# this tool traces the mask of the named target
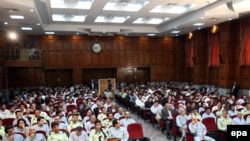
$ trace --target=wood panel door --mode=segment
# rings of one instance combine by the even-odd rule
[[[116,68],[93,68],[89,69],[83,69],[83,84],[89,84],[92,78],[93,79],[97,79],[95,80],[100,79],[115,78],[116,78]]]
[[[46,84],[51,86],[54,87],[61,86],[65,86],[67,87],[72,86],[72,70],[70,69],[49,69],[44,71],[45,73],[45,78]]]
[[[125,71],[125,78],[127,84],[132,83],[139,82],[137,83],[145,82],[143,83],[148,82],[150,81],[150,68],[126,68]]]

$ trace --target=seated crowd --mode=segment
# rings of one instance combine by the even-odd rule
[[[166,83],[168,84],[142,85],[132,85],[125,87],[120,87],[120,90],[116,92],[116,98],[118,102],[134,111],[141,114],[137,115],[140,116],[146,120],[149,119],[152,124],[159,124],[163,134],[166,129],[167,138],[170,139],[173,135],[176,139],[176,135],[180,135],[180,140],[187,138],[187,134],[193,135],[192,140],[198,141],[205,140],[211,141],[218,140],[222,141],[226,140],[227,125],[250,125],[250,104],[247,95],[243,95],[237,98],[232,94],[219,94],[218,90],[211,87],[206,89],[199,90],[189,85],[183,86],[178,84],[174,84]],[[209,129],[207,129],[206,120],[211,117],[214,121],[209,123],[214,125],[218,134],[216,136],[212,135],[210,137],[206,135]],[[193,128],[198,126],[199,128],[195,129]],[[174,131],[176,127],[177,132]]]
[[[115,138],[121,141],[127,141],[129,137],[127,126],[131,123],[135,123],[135,120],[131,119],[129,111],[124,111],[122,107],[118,107],[114,101],[108,98],[104,98],[98,95],[94,90],[90,90],[87,86],[82,86],[78,88],[72,88],[75,90],[64,88],[57,88],[53,89],[49,87],[37,90],[23,90],[20,94],[15,96],[9,103],[2,102],[0,109],[0,140],[7,141],[60,141],[105,141],[110,138]]]

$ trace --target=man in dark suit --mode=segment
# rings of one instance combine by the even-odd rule
[[[166,123],[167,138],[170,140],[170,131],[172,126],[173,120],[174,110],[172,109],[172,105],[168,103],[166,103],[164,108],[162,109],[161,113],[161,117]]]
[[[98,84],[97,80],[91,79],[91,81],[89,85],[89,89],[92,90],[94,90],[98,88]]]
[[[235,83],[237,82],[234,82],[232,87],[231,90],[231,94],[235,96],[236,99],[238,94],[239,88],[239,86]]]

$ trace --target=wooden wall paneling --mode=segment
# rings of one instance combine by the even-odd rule
[[[85,50],[84,49],[84,45],[85,47],[84,41],[85,43],[84,39],[80,40],[79,39],[71,41],[71,49],[75,51]]]
[[[45,66],[49,66],[50,64],[50,58],[48,57],[50,57],[48,52],[44,51],[42,51],[42,65]]]
[[[81,58],[78,52],[69,52],[71,53],[67,53],[71,55],[71,57],[69,56],[65,56],[65,61],[70,58],[71,58],[71,62],[70,60],[72,66],[74,67],[75,66],[81,66],[79,65],[80,63]],[[67,66],[69,65],[70,66],[68,63]]]
[[[91,65],[96,65],[94,66],[101,65],[103,64],[100,64],[99,56],[101,55],[94,53],[92,53],[91,56]]]
[[[113,65],[116,66],[120,65],[120,54],[117,50],[116,52],[113,52]],[[104,59],[100,59],[103,61],[104,61]],[[103,57],[102,56],[102,58],[103,58]]]
[[[91,64],[91,53],[93,52],[89,51],[86,51],[84,55],[85,57],[85,61],[84,61],[86,66],[90,66]]]
[[[150,55],[150,64],[155,64],[153,65],[157,64],[157,60],[158,62],[157,58],[157,54],[155,52],[151,52]]]
[[[250,67],[240,67],[239,72],[240,73],[239,78],[239,82],[236,82],[239,84],[240,88],[242,88],[249,89],[250,77],[250,72],[249,74],[250,70]]]
[[[6,33],[4,31],[0,31],[0,48],[6,47]]]
[[[138,65],[138,56],[137,58],[138,52],[136,51],[132,52],[131,51],[131,56],[133,56],[133,58],[131,59],[133,59],[131,63],[133,65]]]
[[[128,64],[126,62],[125,53],[124,52],[119,52],[120,65],[124,66]]]
[[[134,57],[132,51],[126,51],[125,54],[126,61],[126,65],[130,65],[134,64],[133,61],[134,61]]]
[[[157,65],[157,73],[156,71],[158,78],[156,78],[160,81],[163,76],[163,66],[161,65]]]
[[[147,52],[142,53],[144,54],[144,64],[146,65],[150,65],[151,59],[151,54],[153,53]]]
[[[106,58],[107,58],[107,53],[106,52],[102,52],[98,54],[98,55],[100,66],[105,66],[107,63],[107,59],[103,59]],[[111,58],[115,58],[114,57],[112,54],[113,57]],[[111,60],[113,61],[114,59]],[[112,53],[114,54],[116,53]]]
[[[63,48],[62,46],[63,49],[62,50],[66,52],[69,52],[71,49],[71,44],[70,40],[66,40],[64,41],[63,42]]]
[[[68,52],[64,51],[66,52],[62,52],[64,64],[64,66],[72,66],[73,62],[72,61],[72,55],[73,57],[72,53],[74,52]],[[80,60],[80,59],[79,58],[79,60]]]
[[[49,56],[49,59],[48,66],[52,66],[56,67],[57,66],[56,62],[57,64],[57,56],[55,52],[48,52]]]
[[[163,64],[163,58],[164,60],[163,56],[163,53],[161,52],[157,52],[156,55],[156,64],[161,65]]]
[[[64,67],[64,54],[61,52],[57,52],[56,54],[55,52],[56,58],[56,66],[60,67]]]
[[[123,67],[117,67],[116,70],[116,82],[121,83],[121,82],[125,82],[125,68]]]
[[[64,40],[60,39],[61,40],[55,40],[55,47],[56,51],[61,51],[59,52],[63,51],[64,47],[63,49]]]
[[[113,62],[114,58],[113,53],[111,52],[106,52],[106,60],[105,64],[102,65],[108,65],[112,66],[114,61]]]
[[[144,65],[144,53],[142,52],[138,52],[136,56],[137,60],[137,64],[140,65]]]
[[[73,71],[73,84],[82,84],[83,80],[82,81],[83,76],[82,78],[83,73],[82,75],[82,69],[80,68],[74,68]]]
[[[49,51],[56,51],[56,45],[57,41],[55,40],[48,40],[48,45]]]

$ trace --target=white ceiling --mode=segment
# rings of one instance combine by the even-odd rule
[[[26,34],[44,35],[46,31],[53,31],[57,35],[70,35],[78,33],[80,34],[97,35],[107,36],[118,35],[138,36],[145,35],[149,33],[154,34],[157,36],[174,36],[184,34],[202,28],[209,27],[216,24],[233,19],[237,19],[242,15],[247,15],[250,11],[250,0],[92,0],[93,2],[90,9],[57,8],[51,8],[50,0],[1,0],[0,11],[0,30],[14,31]],[[131,3],[141,3],[147,1],[149,2],[138,11],[134,12],[114,10],[102,10],[108,2],[113,2],[120,6],[121,10],[124,8],[120,5],[125,5]],[[166,6],[165,10],[169,10],[168,8],[174,5],[185,7],[187,6],[196,5],[193,7],[189,7],[189,9],[181,14],[167,13],[157,13],[149,12],[157,6]],[[86,16],[84,22],[70,22],[66,21],[62,22],[56,22],[52,20],[52,14],[60,14],[65,15],[70,18],[73,15],[82,15]],[[129,18],[122,23],[98,23],[94,22],[97,16],[107,16],[105,18],[125,16]],[[134,24],[133,22],[139,18],[143,18],[147,19],[156,18],[162,19],[169,18],[169,19],[159,24]],[[79,1],[92,1],[90,0],[63,0],[68,6]],[[25,19],[11,19],[9,15],[23,15]],[[31,27],[32,31],[22,31],[20,27]],[[193,26],[194,23],[204,23],[204,25],[198,26]],[[170,33],[173,31],[181,31],[178,33]],[[8,21],[7,25],[3,24]],[[33,8],[33,12],[29,11]],[[36,24],[40,22],[40,26]]]

